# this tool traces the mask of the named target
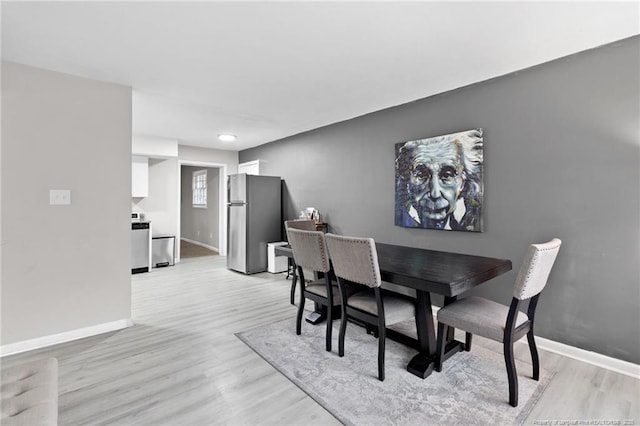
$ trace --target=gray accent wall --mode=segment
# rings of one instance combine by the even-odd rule
[[[284,218],[295,218],[304,207],[315,206],[334,233],[372,237],[381,242],[512,259],[514,270],[475,289],[475,293],[506,304],[511,301],[513,281],[529,244],[559,237],[564,243],[539,304],[536,321],[537,336],[634,363],[640,363],[640,122],[640,37],[634,37],[508,75],[374,113],[240,152],[239,162],[261,160],[261,173],[283,177]],[[394,147],[395,143],[473,129],[484,128],[485,199],[483,233],[410,229],[394,226]],[[397,78],[403,78],[399,68]]]

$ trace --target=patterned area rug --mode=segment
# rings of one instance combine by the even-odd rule
[[[349,324],[345,344],[345,356],[341,358],[337,355],[337,340],[339,321],[334,322],[334,340],[332,353],[324,351],[324,325],[314,326],[303,322],[302,336],[295,336],[295,319],[288,319],[277,323],[236,334],[239,338],[342,422],[347,425],[499,425],[522,424],[553,376],[541,368],[540,381],[531,380],[531,365],[517,361],[519,385],[519,407],[513,408],[508,403],[508,382],[502,354],[474,345],[471,351],[457,353],[445,363],[442,373],[433,373],[424,381],[406,372],[406,365],[415,353],[413,349],[387,339],[386,358],[386,377],[384,383],[377,380],[377,340],[358,326]]]

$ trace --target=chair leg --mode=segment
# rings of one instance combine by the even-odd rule
[[[466,332],[465,337],[465,351],[469,352],[471,350],[472,340],[472,334],[468,332]]]
[[[346,309],[344,301],[341,305],[341,324],[339,334],[339,346],[338,353],[339,357],[344,357],[344,344],[347,324],[348,320],[346,312]]]
[[[327,312],[326,335],[326,351],[331,352],[332,346],[332,333],[333,311],[333,307],[331,301],[329,301],[327,308]]]
[[[297,278],[296,267],[294,263],[292,277],[292,281],[290,293],[290,303],[291,305],[295,305],[294,300],[295,302],[295,291],[297,282]]]
[[[436,354],[437,355],[434,368],[436,372],[442,372],[443,361],[445,349],[445,336],[448,331],[448,327],[445,323],[438,322]]]
[[[380,381],[385,381],[385,353],[386,333],[385,328],[379,325],[379,335],[378,339],[379,343],[378,358],[378,377]]]
[[[539,360],[537,348],[534,337],[532,328],[527,334],[528,344],[529,342],[529,347],[532,359],[533,371],[533,379],[537,381],[539,378]]]
[[[517,407],[518,403],[518,381],[514,357],[513,345],[513,341],[509,338],[504,340],[504,357],[507,371],[509,388],[509,404],[514,407]]]
[[[296,323],[296,334],[299,335],[301,334],[301,326],[304,308],[305,306],[305,302],[304,291],[303,287],[301,287],[300,294],[300,302],[298,308]]]

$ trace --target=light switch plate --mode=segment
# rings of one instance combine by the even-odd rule
[[[50,205],[71,205],[71,190],[55,189],[50,189]]]

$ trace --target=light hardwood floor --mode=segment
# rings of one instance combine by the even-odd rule
[[[45,356],[56,356],[59,361],[59,425],[293,425],[340,424],[335,418],[233,335],[257,326],[295,316],[295,308],[289,304],[290,281],[282,274],[265,273],[247,276],[225,269],[225,257],[214,256],[184,260],[176,265],[132,276],[132,314],[136,325],[128,329],[2,358],[3,366]],[[527,424],[555,424],[549,421],[627,421],[640,424],[640,380],[547,352],[541,351],[542,368],[556,370],[557,374],[527,420]],[[526,344],[517,349],[517,356],[528,359]],[[493,342],[477,339],[476,344],[500,349]]]
[[[181,239],[180,244],[180,255],[182,259],[197,257],[218,255],[218,252],[202,246],[195,244],[189,242]]]

